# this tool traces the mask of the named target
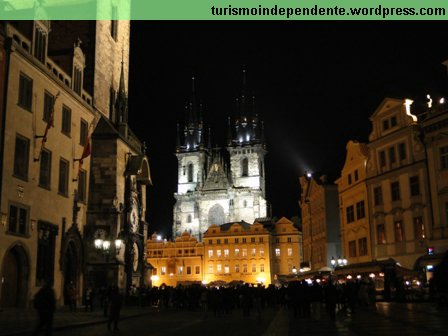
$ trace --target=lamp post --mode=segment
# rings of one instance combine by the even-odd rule
[[[109,261],[109,257],[115,253],[115,257],[119,254],[120,250],[123,245],[123,240],[120,238],[118,238],[113,241],[100,238],[98,238],[94,240],[94,244],[95,248],[98,252],[102,252],[105,257],[107,262]]]
[[[336,267],[342,267],[347,265],[348,263],[347,259],[344,256],[343,258],[339,257],[338,259],[335,259],[333,256],[330,261],[334,271]]]

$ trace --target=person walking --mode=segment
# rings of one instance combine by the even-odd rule
[[[114,286],[111,291],[110,294],[109,301],[110,303],[108,325],[108,330],[111,330],[112,322],[114,327],[113,331],[117,331],[119,330],[118,325],[120,313],[122,305],[123,298],[117,286]]]
[[[34,307],[37,311],[39,316],[39,320],[33,333],[33,335],[38,335],[42,329],[45,331],[45,335],[48,336],[52,335],[52,330],[53,320],[56,304],[55,293],[50,281],[46,281],[39,291],[35,294],[34,299]]]

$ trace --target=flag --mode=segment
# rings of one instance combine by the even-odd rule
[[[91,123],[87,131],[86,138],[84,142],[83,152],[82,153],[80,158],[79,159],[75,159],[73,160],[74,162],[79,161],[79,163],[77,177],[73,179],[73,183],[74,182],[78,181],[79,175],[83,164],[83,160],[91,155],[91,135],[96,126],[98,122],[100,117],[98,113],[94,119]]]
[[[90,138],[90,136],[88,136],[85,142],[82,154],[80,159],[79,160],[81,165],[83,163],[83,159],[87,158],[91,153]]]
[[[50,128],[54,127],[54,117],[55,103],[60,94],[59,90],[58,92],[54,98],[52,104],[50,111],[50,115],[48,119],[46,127],[44,133],[44,135],[40,136],[35,136],[35,138],[42,138],[41,146],[37,158],[34,158],[34,162],[39,161],[42,152],[45,147],[47,140],[48,133]]]

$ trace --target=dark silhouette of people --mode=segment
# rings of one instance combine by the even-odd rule
[[[67,289],[67,293],[69,301],[70,311],[72,312],[76,312],[77,306],[77,290],[76,285],[72,282],[74,281],[70,281],[70,282]]]
[[[34,298],[34,307],[37,311],[39,315],[39,320],[33,333],[33,335],[38,335],[42,329],[47,336],[52,335],[52,330],[53,320],[56,304],[55,293],[50,281],[47,281],[35,295]]]
[[[108,330],[111,330],[112,322],[114,327],[114,331],[118,331],[119,330],[118,325],[123,298],[117,286],[113,286],[110,292],[109,300],[108,300],[110,305],[109,309]]]
[[[92,312],[93,312],[93,308],[94,292],[91,286],[90,286],[86,289],[84,297],[85,305],[85,312],[89,311]]]

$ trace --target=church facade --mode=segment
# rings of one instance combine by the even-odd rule
[[[226,148],[212,147],[209,134],[207,145],[205,142],[204,125],[201,114],[201,107],[196,101],[194,86],[191,100],[187,108],[187,116],[182,135],[178,134],[176,153],[178,161],[178,182],[177,191],[174,195],[176,201],[173,213],[173,237],[181,236],[185,231],[201,241],[204,233],[211,225],[220,225],[226,223],[244,221],[248,223],[254,223],[256,219],[267,216],[267,204],[265,190],[265,176],[264,159],[267,152],[263,133],[263,126],[253,108],[253,104],[246,96],[245,73],[242,93],[238,100],[238,112],[235,120],[228,119],[228,133]]]

